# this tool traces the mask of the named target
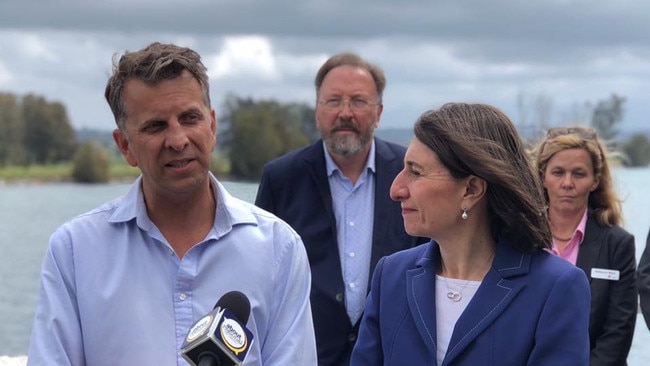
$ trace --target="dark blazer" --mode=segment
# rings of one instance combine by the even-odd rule
[[[650,330],[650,233],[649,231],[646,241],[646,245],[639,262],[637,276],[637,284],[640,301],[640,307],[648,327]]]
[[[587,280],[583,272],[563,259],[540,249],[530,255],[517,252],[505,243],[499,243],[492,266],[465,310],[455,324],[443,365],[491,366],[556,365],[584,366],[589,364],[588,314],[590,294]],[[359,339],[352,355],[351,366],[402,365],[436,365],[436,321],[435,278],[440,262],[439,246],[433,242],[383,258],[376,267],[359,334]]]
[[[345,292],[337,242],[336,222],[328,180],[322,139],[314,144],[289,153],[268,163],[264,168],[255,203],[260,207],[274,213],[293,227],[301,236],[307,251],[312,273],[311,303],[320,365],[347,365],[357,337],[358,325],[351,324],[345,308]],[[389,196],[389,190],[394,178],[403,167],[405,147],[375,138],[375,162],[376,166],[373,234],[370,269],[371,274],[379,258],[397,251],[415,246],[419,241],[405,233],[399,202],[392,201]]]
[[[589,327],[591,348],[591,358],[590,365],[608,365],[615,366],[626,365],[626,360],[632,343],[638,310],[638,301],[635,276],[636,266],[634,236],[618,226],[608,227],[600,226],[590,212],[587,219],[584,239],[580,245],[576,265],[583,270],[589,279],[591,291],[591,310]],[[593,278],[591,274],[593,268],[619,271],[619,281],[614,281],[605,279]]]

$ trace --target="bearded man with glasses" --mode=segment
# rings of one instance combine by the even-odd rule
[[[374,137],[374,131],[378,127],[383,109],[382,97],[386,79],[383,70],[353,53],[341,53],[331,57],[320,68],[315,79],[317,101],[315,113],[316,124],[322,139],[311,145],[291,152],[266,164],[256,198],[257,205],[275,214],[290,224],[300,235],[307,250],[312,274],[311,302],[318,351],[319,365],[348,365],[351,352],[357,337],[359,322],[363,311],[371,274],[378,260],[385,255],[417,245],[425,239],[411,237],[405,232],[399,202],[390,200],[389,189],[394,178],[402,168],[406,148]]]

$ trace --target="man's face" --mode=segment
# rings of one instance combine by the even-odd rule
[[[378,125],[383,108],[383,104],[379,103],[375,84],[370,73],[362,68],[347,65],[337,67],[328,72],[320,86],[318,102],[316,108],[316,119],[317,127],[330,153],[344,156],[357,154],[368,147],[373,138],[375,129]]]
[[[132,79],[126,82],[123,96],[127,117],[125,125],[125,131],[115,130],[113,136],[121,152],[128,163],[139,168],[143,176],[143,189],[146,195],[164,197],[170,194],[176,195],[195,191],[205,184],[210,164],[211,154],[216,144],[216,119],[214,111],[204,104],[202,91],[199,83],[189,72],[184,71],[179,77],[162,81],[154,85],[149,84],[137,79]]]

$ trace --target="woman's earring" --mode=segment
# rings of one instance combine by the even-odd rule
[[[461,215],[461,217],[463,220],[467,220],[468,218],[467,208],[465,207],[462,208],[463,211]]]

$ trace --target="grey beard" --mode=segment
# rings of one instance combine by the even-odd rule
[[[346,156],[354,155],[358,153],[367,145],[370,140],[369,136],[353,135],[355,136],[344,136],[334,137],[330,136],[330,138],[326,140],[326,145],[330,151],[339,155]]]

